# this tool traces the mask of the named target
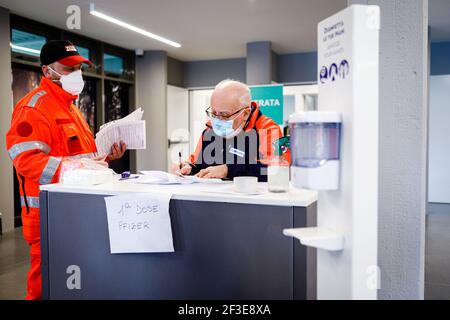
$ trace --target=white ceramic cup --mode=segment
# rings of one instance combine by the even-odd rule
[[[234,188],[235,192],[242,193],[256,193],[257,191],[258,180],[257,177],[236,177],[233,179],[234,183]]]

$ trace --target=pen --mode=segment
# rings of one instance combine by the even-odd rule
[[[177,170],[175,173],[180,177],[182,178],[186,178],[185,177],[181,172]]]
[[[121,178],[118,180],[126,180],[139,178],[139,176],[130,176],[132,177],[127,177]]]
[[[179,168],[181,171],[182,167],[182,163],[181,159],[182,155],[181,154],[181,150],[179,153]]]

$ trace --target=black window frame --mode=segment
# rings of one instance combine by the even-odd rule
[[[119,47],[108,44],[104,44],[102,55],[103,66],[105,65],[103,60],[104,54],[108,54],[112,55],[117,56],[123,59],[123,66],[124,70],[122,74],[117,74],[108,72],[103,68],[103,75],[110,78],[121,79],[128,81],[134,82],[135,78],[135,62],[134,56],[135,56],[133,51],[124,49]]]
[[[53,27],[47,26],[43,24],[37,23],[29,19],[11,14],[10,19],[10,36],[12,42],[12,29],[15,29],[45,37],[48,41],[54,39],[59,39],[61,36],[61,31]],[[11,49],[11,56],[14,62],[16,60],[30,62],[39,64],[39,57],[28,55],[23,53],[13,52]]]

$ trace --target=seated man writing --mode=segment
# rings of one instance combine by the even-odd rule
[[[225,178],[232,179],[237,176],[255,176],[260,181],[267,181],[267,166],[274,154],[272,143],[282,137],[280,127],[271,119],[261,113],[257,104],[251,101],[251,94],[248,86],[237,81],[229,80],[224,80],[217,85],[211,97],[210,106],[205,110],[209,119],[197,145],[195,152],[191,155],[189,160],[179,165],[174,166],[173,170],[184,175],[195,175],[202,178]],[[283,156],[290,162],[290,153],[288,150]]]

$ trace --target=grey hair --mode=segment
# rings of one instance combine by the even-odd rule
[[[233,83],[242,85],[245,89],[246,92],[241,96],[239,98],[241,105],[246,105],[247,103],[251,103],[252,98],[250,89],[249,88],[246,84],[240,81],[231,79],[227,79],[220,81],[215,87],[215,89],[217,89],[230,83]]]

